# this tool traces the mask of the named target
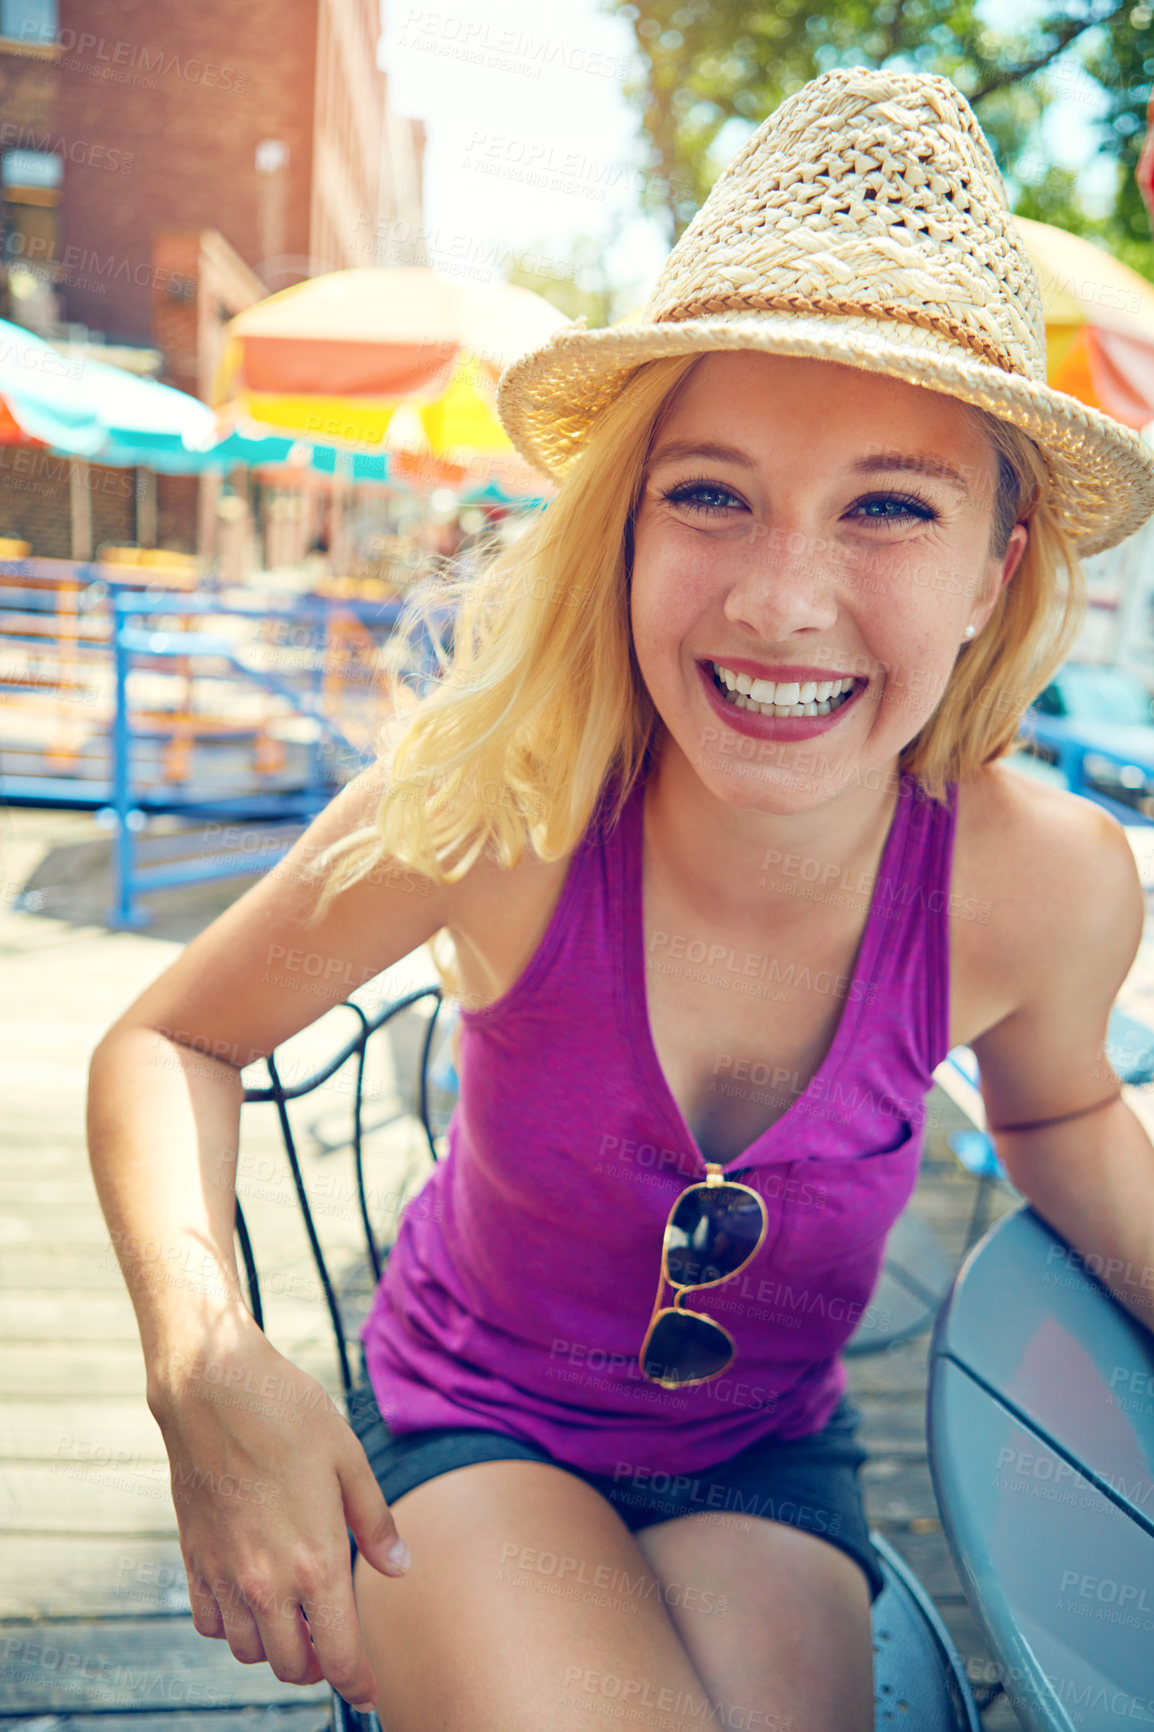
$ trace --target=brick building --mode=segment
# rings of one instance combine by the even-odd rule
[[[319,272],[369,263],[358,241],[384,211],[419,225],[424,127],[388,113],[385,75],[376,65],[379,0],[154,0],[0,0],[0,219],[3,225],[0,314],[56,340],[117,345],[136,368],[207,399],[226,320],[258,298]],[[35,552],[61,554],[68,548],[44,545],[51,494],[12,491],[8,468],[0,463],[0,536],[35,527]],[[196,540],[196,482],[160,477],[158,539],[190,545]]]

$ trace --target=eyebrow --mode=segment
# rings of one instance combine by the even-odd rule
[[[701,457],[710,460],[728,462],[747,468],[755,467],[753,459],[740,449],[717,443],[686,441],[671,441],[662,444],[651,454],[650,465],[692,457]]]
[[[964,477],[955,467],[944,460],[930,455],[889,452],[871,455],[852,464],[852,473],[865,473],[909,471],[939,478],[954,486],[961,494],[968,495],[969,489]]]
[[[940,458],[924,454],[893,451],[873,454],[858,460],[850,466],[850,473],[914,472],[932,476],[949,483],[963,495],[967,495],[969,490],[966,480],[954,466]],[[691,457],[726,462],[748,469],[757,467],[753,459],[741,449],[718,443],[687,441],[669,441],[656,448],[650,459],[651,466]]]

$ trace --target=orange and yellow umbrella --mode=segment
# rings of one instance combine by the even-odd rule
[[[505,366],[567,323],[563,314],[534,292],[505,282],[483,287],[462,283],[422,266],[336,271],[290,287],[247,309],[231,322],[214,393],[216,402],[267,428],[338,445],[378,449],[388,444],[397,412],[406,409],[404,443],[412,447],[414,416],[426,456],[452,464],[478,454],[515,461],[515,453],[495,414],[496,382]]]
[[[1040,282],[1046,330],[1048,383],[1137,430],[1154,420],[1154,285],[1087,239],[1030,219],[1014,217]]]

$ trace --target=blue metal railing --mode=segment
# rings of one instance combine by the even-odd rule
[[[351,616],[374,635],[391,635],[401,614],[401,602],[369,603],[309,598],[285,609],[247,608],[192,594],[147,595],[113,585],[111,596],[116,700],[112,725],[113,787],[108,816],[115,829],[113,925],[134,926],[144,923],[138,897],[147,891],[268,870],[284,855],[302,824],[318,813],[348,777],[374,760],[372,738],[359,741],[349,727],[338,687],[335,704],[326,701],[325,683],[333,624],[345,626]],[[215,795],[205,789],[179,795],[169,787],[142,789],[134,776],[134,746],[146,730],[134,727],[129,679],[141,664],[187,663],[190,658],[202,660],[281,701],[288,712],[309,723],[305,774],[300,786]],[[162,813],[181,817],[264,824],[270,833],[254,850],[233,849],[152,866],[142,863],[138,839],[148,818]],[[259,666],[239,640],[220,628],[226,619],[281,623],[299,652],[291,672]],[[435,656],[427,636],[416,640],[418,680],[426,684],[435,674]],[[174,616],[196,624],[173,627]]]
[[[159,574],[149,573],[149,587],[98,562],[0,560],[0,692],[9,694],[8,723],[0,732],[0,798],[23,803],[89,808],[114,832],[115,923],[140,925],[139,897],[144,891],[266,870],[282,857],[292,837],[373,754],[386,700],[380,681],[379,651],[398,629],[403,602],[310,596],[269,607],[256,593],[228,603],[203,589],[156,588]],[[451,637],[451,610],[442,605],[410,637],[403,677],[424,691],[440,673],[433,638]],[[209,831],[159,834],[150,821],[162,815],[209,824]],[[148,707],[133,702],[136,673],[155,682]]]

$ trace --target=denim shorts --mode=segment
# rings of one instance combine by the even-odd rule
[[[631,1532],[679,1516],[700,1512],[730,1524],[752,1515],[780,1521],[821,1537],[853,1557],[867,1576],[872,1604],[885,1586],[881,1565],[871,1540],[857,1476],[868,1454],[855,1440],[862,1414],[844,1395],[825,1427],[800,1439],[759,1441],[728,1460],[689,1474],[649,1473],[644,1480],[587,1472],[533,1445],[491,1429],[442,1427],[395,1434],[387,1428],[368,1383],[358,1386],[349,1401],[349,1419],[389,1506],[406,1492],[440,1474],[471,1464],[499,1460],[526,1460],[558,1467],[584,1480],[608,1500]]]

